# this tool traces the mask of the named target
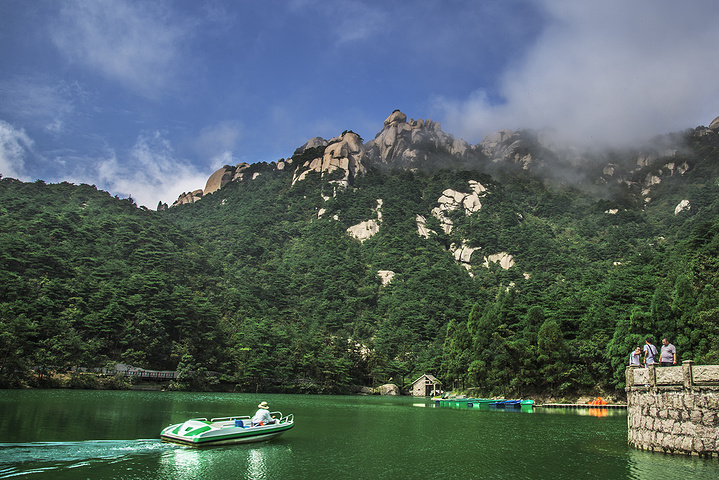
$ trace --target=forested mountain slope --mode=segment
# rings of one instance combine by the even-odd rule
[[[243,175],[190,202],[152,213],[86,185],[23,183],[7,178],[0,181],[0,377],[6,386],[27,383],[29,367],[97,366],[118,361],[149,368],[177,368],[196,373],[191,386],[202,388],[208,369],[243,388],[344,392],[351,386],[394,382],[404,386],[423,373],[434,373],[447,387],[479,387],[483,395],[592,392],[597,388],[622,393],[624,369],[630,350],[647,336],[671,338],[681,358],[703,363],[719,363],[719,201],[719,134],[703,127],[656,140],[657,149],[588,154],[581,159],[550,149],[529,132],[515,132],[474,148],[444,137],[436,124],[399,122],[393,119],[377,139],[384,139],[390,130],[433,133],[406,138],[406,150],[391,149],[392,162],[381,161],[379,141],[367,142],[364,157],[351,133],[301,149],[282,163],[243,166]],[[411,146],[417,136],[424,147]],[[337,158],[337,168],[324,168]]]

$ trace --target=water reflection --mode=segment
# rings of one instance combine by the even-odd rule
[[[278,466],[289,464],[292,450],[290,445],[274,442],[259,442],[252,444],[244,444],[197,448],[178,446],[161,456],[158,474],[158,478],[169,479],[243,478],[263,480],[278,477]]]
[[[161,474],[165,477],[170,478],[174,477],[181,478],[195,478],[202,472],[202,452],[196,449],[180,447],[176,447],[171,453],[162,456],[160,461],[161,467]]]
[[[716,470],[716,458],[701,458],[694,456],[673,455],[632,449],[628,450],[630,478],[635,479],[658,478],[706,478],[707,472]]]
[[[254,449],[249,451],[248,458],[248,467],[247,471],[250,478],[261,479],[267,478],[267,469],[265,457],[263,450],[259,449]]]
[[[576,415],[582,416],[605,417],[626,416],[627,412],[626,409],[614,408],[616,409],[600,408],[594,407],[588,408],[584,407],[578,408],[562,408],[540,407],[536,410],[548,414],[553,414]]]

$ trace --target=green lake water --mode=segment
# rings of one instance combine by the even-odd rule
[[[719,460],[638,451],[627,447],[627,420],[625,411],[613,411],[606,417],[588,416],[588,410],[570,411],[535,408],[532,413],[489,411],[440,407],[423,398],[302,395],[273,395],[116,391],[31,390],[0,390],[0,478],[105,479],[402,479],[428,478],[447,479],[638,479],[676,478],[716,480],[719,476]],[[164,426],[193,418],[252,414],[261,400],[269,401],[271,409],[295,414],[295,428],[270,442],[198,449],[160,442],[159,433]]]

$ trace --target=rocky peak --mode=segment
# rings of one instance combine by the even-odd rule
[[[713,131],[719,133],[719,117],[716,117],[711,123],[708,128]]]
[[[228,183],[234,180],[242,180],[245,176],[243,172],[249,168],[249,164],[243,162],[233,167],[233,166],[226,165],[219,169],[210,176],[206,184],[203,194],[207,194],[212,193],[220,189]]]
[[[390,115],[384,122],[384,128],[388,127],[394,124],[402,124],[407,122],[407,117],[404,113],[397,109],[393,111]]]
[[[301,147],[298,149],[298,153],[301,153],[308,149],[313,148],[325,146],[328,144],[328,141],[321,137],[313,137]]]
[[[247,163],[243,162],[234,166],[226,165],[215,171],[208,179],[204,189],[198,189],[191,192],[183,192],[171,206],[173,207],[177,205],[197,202],[204,196],[213,193],[233,181],[242,181],[256,178],[260,172],[252,172],[252,166]],[[280,159],[276,164],[274,162],[270,164],[274,169],[283,170],[291,160]]]
[[[401,168],[415,168],[424,165],[433,154],[458,155],[464,155],[470,147],[464,140],[457,139],[443,132],[439,123],[431,120],[407,120],[407,116],[399,110],[395,110],[384,122],[384,128],[376,137],[365,144],[365,148],[371,161],[377,164]]]
[[[508,130],[501,130],[497,132],[487,136],[480,143],[478,147],[482,153],[493,162],[508,162],[520,165],[524,169],[529,169],[534,159],[529,151],[530,147],[535,147],[539,140],[527,130],[518,130],[513,132]]]
[[[344,170],[344,176],[335,182],[347,186],[357,174],[366,173],[368,166],[368,158],[360,136],[353,132],[347,130],[339,137],[334,138],[327,142],[323,156],[307,161],[303,165],[299,165],[295,173],[292,184],[302,180],[311,172],[315,171],[321,174],[328,174],[338,170]],[[302,152],[309,148],[311,143],[316,146],[321,146],[323,139],[315,137],[303,147]]]

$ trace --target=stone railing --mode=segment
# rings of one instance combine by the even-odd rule
[[[708,456],[719,455],[719,366],[714,365],[704,366],[694,365],[692,361],[684,361],[681,366],[663,367],[652,365],[646,368],[640,368],[635,366],[627,367],[626,372],[628,424],[628,441],[631,446],[645,450]]]

